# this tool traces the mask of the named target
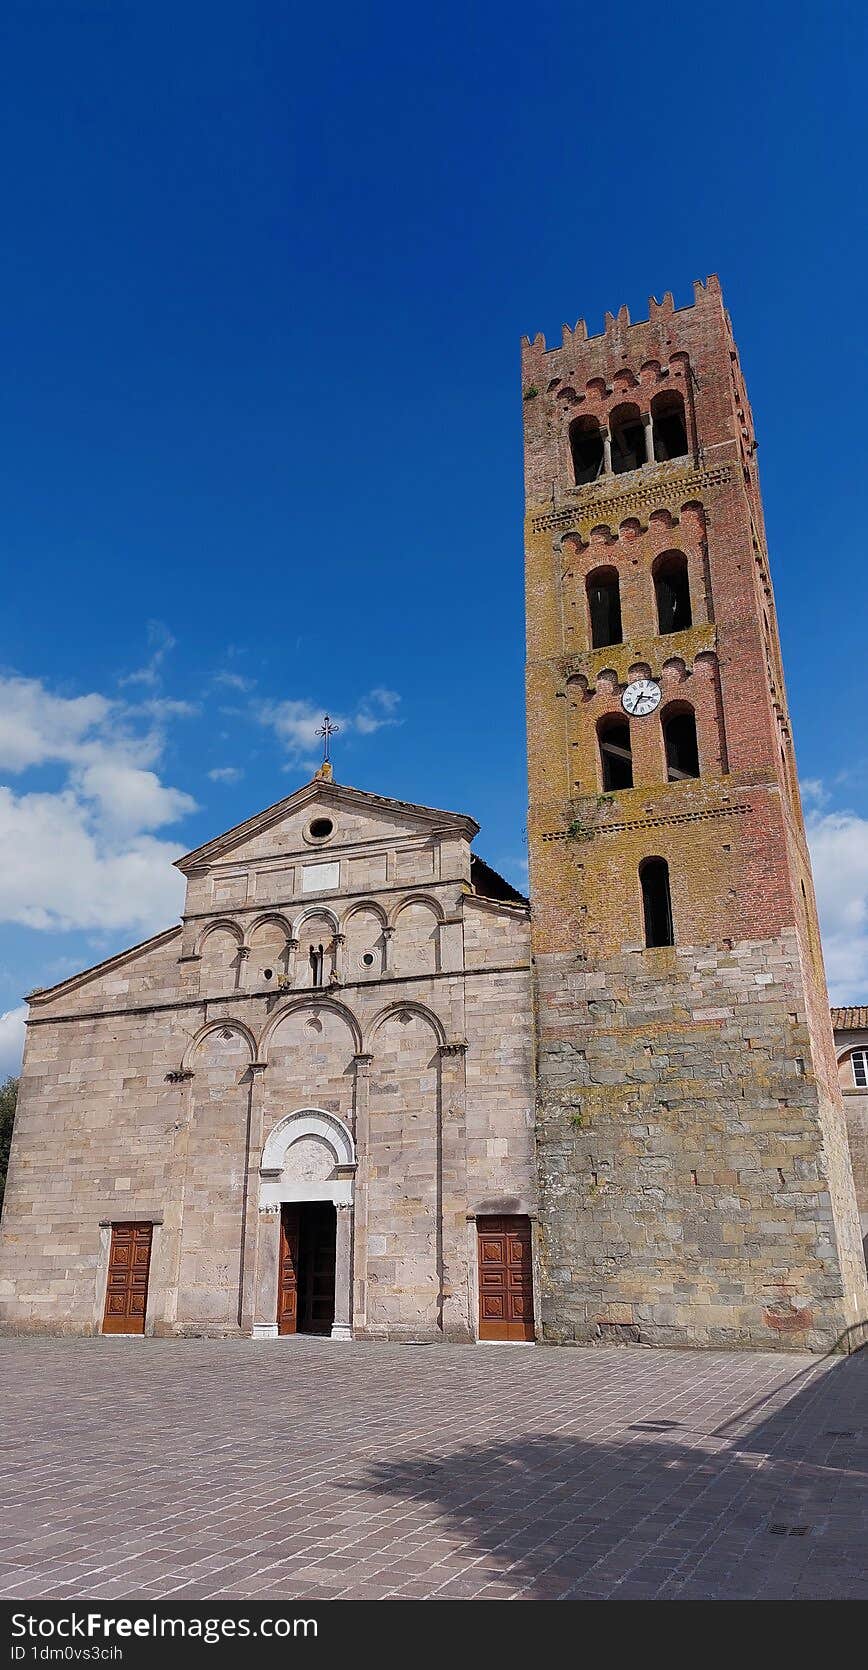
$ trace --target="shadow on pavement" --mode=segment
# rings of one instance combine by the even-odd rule
[[[808,1366],[767,1398],[743,1411],[715,1432],[699,1432],[678,1421],[644,1420],[611,1443],[587,1440],[577,1433],[533,1435],[518,1442],[468,1444],[439,1458],[435,1449],[399,1462],[375,1464],[348,1487],[383,1494],[401,1505],[400,1523],[407,1525],[406,1558],[394,1567],[394,1593],[413,1592],[414,1536],[429,1537],[432,1505],[453,1544],[457,1530],[464,1545],[453,1580],[444,1566],[441,1598],[522,1594],[530,1598],[868,1598],[868,1351],[855,1356]]]

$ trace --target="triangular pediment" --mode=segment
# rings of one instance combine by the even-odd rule
[[[218,862],[265,856],[280,848],[286,852],[311,850],[302,833],[317,814],[334,817],[335,835],[328,847],[398,836],[452,834],[471,842],[480,827],[466,815],[397,800],[316,777],[295,792],[177,860],[177,867],[187,875]]]

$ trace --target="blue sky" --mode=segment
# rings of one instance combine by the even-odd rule
[[[799,764],[807,794],[834,995],[868,999],[868,768],[864,695],[865,76],[868,69],[864,7],[790,5],[449,7],[239,4],[37,3],[7,5],[0,29],[3,230],[0,530],[5,559],[0,736],[2,1066],[14,1064],[21,996],[172,921],[181,897],[170,859],[289,792],[310,774],[313,719],[327,706],[342,722],[334,756],[340,781],[474,814],[484,856],[521,884],[525,815],[519,338],[585,316],[594,331],[624,300],[641,319],[650,293],[689,301],[693,278],[720,273],[751,393]]]

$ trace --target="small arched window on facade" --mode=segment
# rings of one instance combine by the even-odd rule
[[[667,710],[662,717],[662,726],[666,759],[668,780],[672,782],[700,777],[700,770],[695,712],[686,705]]]
[[[656,461],[663,461],[687,455],[688,445],[683,395],[675,389],[656,394],[651,404],[654,438],[654,452]]]
[[[309,953],[309,960],[311,971],[311,983],[313,987],[322,987],[324,983],[324,962],[325,958],[324,947],[321,943],[317,945],[311,945]]]
[[[598,420],[590,416],[576,418],[570,425],[569,436],[575,483],[581,485],[595,481],[602,472],[604,459],[603,437]]]
[[[853,1083],[855,1088],[862,1089],[868,1089],[868,1049],[858,1049],[853,1051],[850,1058],[852,1066]]]
[[[623,639],[619,578],[617,570],[611,566],[594,570],[588,577],[586,583],[589,613],[591,647],[598,648],[621,643]]]
[[[613,792],[633,788],[633,771],[629,723],[615,715],[600,721],[598,728],[598,739],[600,755],[602,784],[604,792]]]
[[[613,410],[610,417],[612,467],[615,474],[625,473],[640,468],[646,461],[645,429],[638,406],[633,403],[624,403]]]
[[[664,858],[652,857],[642,861],[639,872],[643,907],[645,940],[646,948],[674,945],[674,939],[668,866]]]
[[[682,551],[673,550],[662,553],[656,560],[653,569],[659,633],[663,635],[685,630],[692,625],[692,616],[687,558]]]

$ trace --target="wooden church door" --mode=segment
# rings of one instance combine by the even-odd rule
[[[280,1335],[297,1333],[298,1324],[298,1275],[300,1224],[300,1210],[298,1204],[286,1203],[282,1206],[278,1284],[278,1331]]]

